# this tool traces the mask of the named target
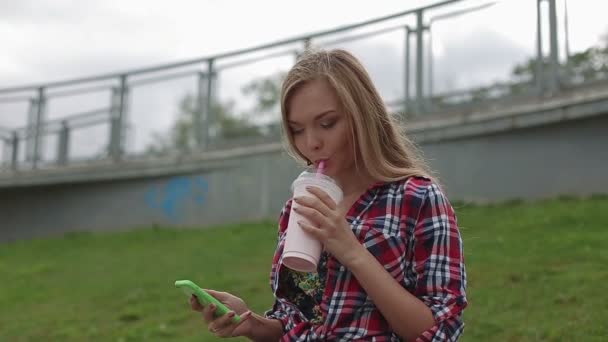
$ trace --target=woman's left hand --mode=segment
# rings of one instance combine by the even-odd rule
[[[315,226],[308,224],[304,221],[297,222],[303,230],[311,235],[322,243],[327,251],[339,260],[342,264],[347,265],[357,259],[364,250],[364,248],[353,233],[345,217],[345,212],[339,209],[334,200],[324,191],[317,187],[307,187],[307,191],[315,196],[301,196],[293,199],[299,206],[294,206],[294,210],[314,224]]]

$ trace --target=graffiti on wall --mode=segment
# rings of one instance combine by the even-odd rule
[[[146,193],[146,202],[148,206],[154,210],[159,210],[167,218],[172,221],[179,221],[182,213],[187,207],[192,205],[199,206],[204,204],[208,191],[208,182],[201,176],[180,176],[178,177],[173,177],[168,180],[157,185],[152,186]]]

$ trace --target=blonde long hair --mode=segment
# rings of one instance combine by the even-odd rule
[[[287,123],[289,109],[288,104],[291,97],[306,81],[325,78],[336,92],[343,110],[346,114],[350,125],[356,168],[364,171],[374,179],[387,182],[398,180],[413,176],[433,177],[432,173],[415,144],[408,139],[402,127],[393,116],[389,114],[368,73],[358,59],[345,50],[317,50],[306,51],[287,74],[283,82],[281,93],[281,108],[283,128],[287,151],[298,161],[307,162],[306,158],[296,149],[293,137]]]

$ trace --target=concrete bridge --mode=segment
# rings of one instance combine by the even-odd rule
[[[47,169],[0,175],[1,238],[5,240],[52,234],[75,230],[108,230],[157,225],[162,226],[202,226],[275,217],[288,196],[291,182],[301,169],[283,152],[282,144],[278,141],[259,145],[153,159],[140,158],[123,162],[120,167],[110,162],[83,164],[55,170]],[[409,122],[408,132],[420,146],[439,174],[451,199],[480,202],[544,198],[562,195],[587,196],[594,194],[608,194],[608,85],[549,99],[482,112]]]
[[[178,227],[205,226],[269,218],[274,219],[290,193],[290,183],[301,170],[285,153],[279,137],[273,134],[254,141],[234,141],[229,144],[212,144],[209,132],[204,129],[211,119],[212,78],[201,74],[199,129],[199,149],[190,153],[167,154],[155,157],[125,154],[121,132],[127,111],[128,79],[137,73],[151,70],[76,80],[50,85],[4,89],[5,93],[35,90],[36,97],[30,110],[30,125],[22,131],[5,132],[4,138],[14,152],[7,168],[0,173],[0,242],[77,230],[98,231],[125,229],[154,225]],[[422,53],[417,58],[415,99],[406,93],[402,100],[387,104],[398,115],[408,113],[404,124],[408,133],[420,147],[438,174],[452,200],[488,202],[516,199],[537,199],[563,195],[584,196],[608,194],[608,80],[577,83],[566,77],[557,60],[557,50],[552,37],[551,63],[547,64],[539,45],[539,64],[534,79],[527,82],[523,96],[502,95],[480,102],[466,100],[450,106],[439,106],[434,101],[441,96],[423,93]],[[59,162],[43,164],[38,156],[41,146],[40,135],[45,132],[44,109],[48,89],[71,83],[79,84],[106,78],[118,78],[120,86],[113,89],[113,103],[109,110],[110,135],[107,156],[86,161],[70,160],[68,154],[69,118],[60,123]],[[406,27],[408,38],[411,31],[420,37],[424,31],[423,13],[432,9],[434,5],[398,14],[416,16],[419,20],[417,28]],[[17,151],[20,139],[26,143],[30,158],[20,162]],[[297,38],[280,44],[290,44],[301,41],[308,45],[312,39],[335,30]],[[213,66],[221,56],[202,59],[210,64],[207,75],[214,75]],[[463,96],[470,93],[441,95],[443,101],[450,96]],[[446,6],[458,1],[446,1],[437,5]],[[411,81],[408,73],[406,80],[407,90]],[[422,51],[422,41],[418,40],[418,51]]]

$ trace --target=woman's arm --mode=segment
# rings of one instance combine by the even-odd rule
[[[277,319],[269,319],[254,313],[250,319],[252,320],[252,329],[248,334],[244,335],[251,340],[257,342],[275,342],[280,340],[283,335],[283,326],[281,322]]]
[[[304,230],[322,242],[328,252],[332,254],[347,268],[351,271],[396,333],[406,339],[414,339],[422,341],[456,341],[464,328],[460,315],[467,303],[465,295],[466,279],[461,238],[457,227],[455,215],[452,208],[437,185],[430,183],[412,185],[413,189],[406,189],[405,193],[417,197],[402,201],[406,205],[417,202],[415,206],[419,208],[416,222],[407,239],[412,239],[413,248],[408,265],[410,271],[416,276],[413,294],[402,287],[368,249],[358,241],[344,217],[333,200],[323,191],[315,187],[307,188],[317,198],[301,197],[293,199],[300,204],[297,210],[312,222],[316,223],[316,227],[305,222],[298,222]]]
[[[251,321],[253,327],[250,332],[243,335],[254,341],[278,341],[286,334],[287,330],[291,329],[303,322],[304,317],[297,307],[291,305],[287,305],[276,297],[272,307],[262,315],[252,314]],[[292,201],[290,199],[285,204],[280,213],[278,223],[278,229],[277,244],[272,264],[270,284],[273,293],[281,292],[278,289],[279,283],[280,259],[283,252],[283,237],[288,225]]]
[[[385,269],[367,249],[361,248],[350,261],[345,260],[345,266],[350,269],[397,334],[408,340],[433,341],[456,341],[462,332],[463,325],[460,314],[467,304],[465,295],[466,277],[461,236],[458,230],[455,215],[451,206],[440,189],[434,184],[429,184],[422,200],[415,227],[412,233],[413,245],[411,264],[411,270],[416,276],[414,295],[404,289]]]
[[[385,269],[369,251],[362,246],[357,258],[345,265],[354,275],[360,284],[371,298],[394,331],[401,337],[408,341],[414,340],[425,331],[431,328],[435,325],[435,321],[431,311],[423,302],[403,288]]]

